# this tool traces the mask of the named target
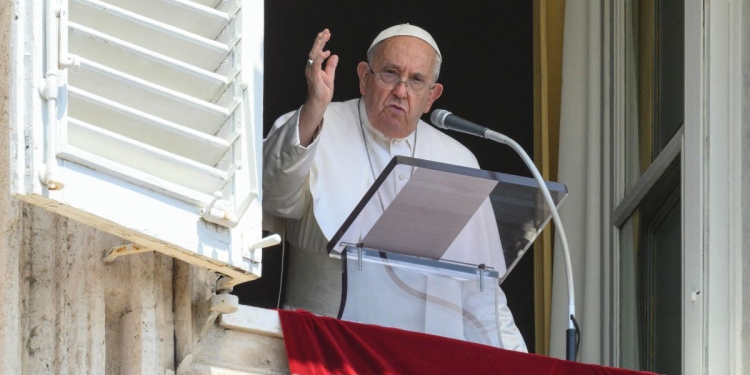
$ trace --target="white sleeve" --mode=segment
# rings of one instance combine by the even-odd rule
[[[299,110],[280,117],[276,122],[263,143],[263,210],[269,214],[280,217],[298,219],[305,213],[309,197],[306,193],[310,169],[314,159],[322,126],[308,147],[301,146],[299,139]]]

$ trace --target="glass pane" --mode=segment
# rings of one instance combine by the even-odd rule
[[[684,0],[659,0],[658,4],[657,19],[658,41],[656,58],[658,71],[657,72],[658,77],[656,112],[656,126],[653,130],[653,145],[654,149],[653,158],[665,147],[684,122]]]
[[[630,0],[625,7],[624,88],[624,99],[625,105],[623,154],[625,167],[623,172],[624,186],[624,194],[626,195],[684,123],[684,3],[680,0],[662,0],[658,1]]]
[[[682,327],[682,307],[681,303],[682,271],[680,172],[679,160],[672,163],[663,176],[651,190],[635,212],[619,231],[619,296],[620,307],[619,323],[620,367],[664,373],[681,373]]]
[[[669,374],[681,374],[682,325],[681,298],[681,223],[679,197],[671,196],[652,218],[648,224],[644,224],[639,210],[620,228],[620,338],[620,367],[636,370],[645,370]]]
[[[674,204],[666,211],[663,218],[657,218],[655,223],[649,227],[650,244],[649,249],[649,254],[652,259],[648,301],[650,302],[648,312],[652,317],[649,339],[651,347],[651,365],[650,370],[660,373],[669,374],[681,374],[682,326],[681,299],[681,218],[680,205]]]

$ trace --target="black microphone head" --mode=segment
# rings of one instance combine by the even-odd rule
[[[444,122],[447,116],[452,114],[451,112],[443,109],[435,109],[431,114],[430,119],[433,124],[439,128],[443,129],[447,129]]]

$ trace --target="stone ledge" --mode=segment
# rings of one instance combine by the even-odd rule
[[[238,311],[234,313],[221,315],[219,325],[224,328],[233,330],[237,330],[247,332],[279,338],[283,337],[279,317],[277,311],[250,306],[240,305]]]

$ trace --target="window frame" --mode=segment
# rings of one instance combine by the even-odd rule
[[[673,137],[675,151],[669,153],[680,161],[681,175],[683,306],[683,338],[682,342],[683,370],[684,374],[742,373],[742,340],[739,333],[743,326],[742,289],[742,204],[742,143],[742,90],[743,86],[742,75],[742,30],[747,28],[747,13],[743,18],[739,3],[701,2],[685,2],[685,121],[679,137]],[[615,176],[616,205],[612,210],[614,221],[620,225],[641,192],[635,189],[625,196],[622,175],[622,140],[624,136],[621,119],[615,118]],[[615,71],[613,76],[615,87],[614,112],[623,111],[623,88],[622,75]],[[615,363],[619,365],[619,316],[615,312],[613,344]],[[616,266],[613,287],[615,311],[619,311],[619,272]],[[647,171],[637,183],[646,188],[659,173]],[[613,230],[615,259],[619,259],[619,226]],[[624,21],[624,10],[615,6],[615,23]],[[615,36],[615,43],[622,43],[623,33]]]

